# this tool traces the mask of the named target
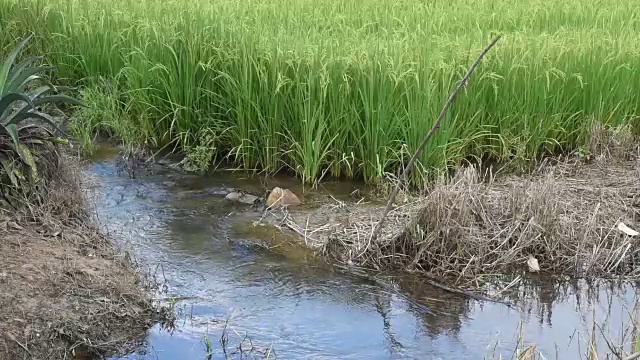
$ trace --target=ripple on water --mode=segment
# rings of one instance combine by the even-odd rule
[[[391,292],[386,288],[343,275],[312,262],[295,260],[253,244],[252,240],[233,232],[231,224],[238,219],[250,220],[253,213],[237,214],[241,207],[228,205],[217,195],[179,199],[163,177],[133,179],[117,176],[112,162],[102,161],[89,168],[98,177],[95,201],[97,215],[118,242],[130,248],[143,266],[160,269],[157,274],[167,281],[170,295],[181,298],[177,308],[182,308],[176,330],[172,335],[155,327],[147,336],[147,344],[128,358],[159,359],[206,358],[203,337],[208,334],[216,345],[223,331],[221,325],[231,315],[229,325],[241,335],[247,334],[259,347],[273,344],[279,359],[479,359],[499,340],[498,350],[507,356],[513,351],[520,320],[528,341],[533,342],[548,356],[555,357],[555,342],[559,343],[560,358],[574,358],[579,340],[569,341],[578,332],[589,330],[591,309],[595,309],[597,319],[614,327],[624,320],[624,305],[634,305],[635,288],[629,287],[617,292],[606,288],[591,289],[583,283],[562,285],[530,281],[515,296],[529,299],[524,312],[518,312],[497,304],[481,304],[440,292],[413,279],[413,283],[397,278],[402,294]],[[226,174],[224,180],[215,180],[211,183],[233,186]],[[229,332],[232,347],[242,340]],[[171,179],[187,185],[190,180]],[[218,344],[215,358],[221,358]],[[201,188],[205,180],[197,179]]]

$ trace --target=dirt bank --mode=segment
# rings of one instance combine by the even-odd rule
[[[15,210],[2,203],[0,209],[0,251],[2,258],[0,265],[0,342],[0,359],[48,359],[91,358],[106,354],[116,354],[128,350],[151,325],[154,309],[143,276],[137,273],[130,259],[118,252],[92,222],[80,185],[79,171],[73,159],[65,158],[65,165],[49,189],[49,195],[43,203]]]

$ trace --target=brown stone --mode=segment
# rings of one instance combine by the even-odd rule
[[[302,204],[300,200],[294,193],[287,189],[283,189],[279,187],[275,187],[268,196],[266,204],[269,208],[288,207]]]

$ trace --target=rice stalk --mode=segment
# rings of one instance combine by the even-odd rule
[[[408,161],[407,153],[413,153],[438,114],[441,103],[474,56],[497,32],[505,35],[499,47],[490,53],[443,125],[418,158],[418,167],[411,177],[412,184],[421,185],[445,169],[459,166],[474,158],[511,163],[517,169],[545,156],[587,149],[594,122],[613,127],[627,124],[631,133],[638,135],[640,68],[638,51],[640,11],[633,1],[564,2],[549,5],[530,0],[515,6],[505,1],[478,0],[472,4],[456,1],[441,4],[361,0],[349,3],[334,0],[326,2],[268,0],[246,1],[171,1],[8,0],[0,3],[0,46],[7,47],[30,31],[37,33],[31,52],[48,54],[48,61],[60,65],[59,79],[100,92],[101,78],[118,84],[127,115],[115,136],[127,138],[127,129],[140,129],[134,136],[142,146],[157,147],[172,145],[186,152],[200,144],[199,129],[208,127],[219,135],[214,158],[228,157],[243,168],[271,173],[287,168],[311,184],[323,176],[347,177],[379,182]],[[101,121],[100,127],[116,128]]]

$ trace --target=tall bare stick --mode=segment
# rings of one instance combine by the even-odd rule
[[[376,240],[378,235],[387,216],[390,211],[400,189],[400,185],[405,183],[411,169],[424,148],[437,129],[439,128],[442,121],[460,90],[464,87],[470,76],[485,55],[497,42],[503,35],[498,35],[483,51],[469,69],[463,78],[450,95],[439,116],[423,140],[410,159],[402,174],[400,181],[397,184],[389,198],[388,202],[379,221],[372,232],[367,248],[372,242]]]

